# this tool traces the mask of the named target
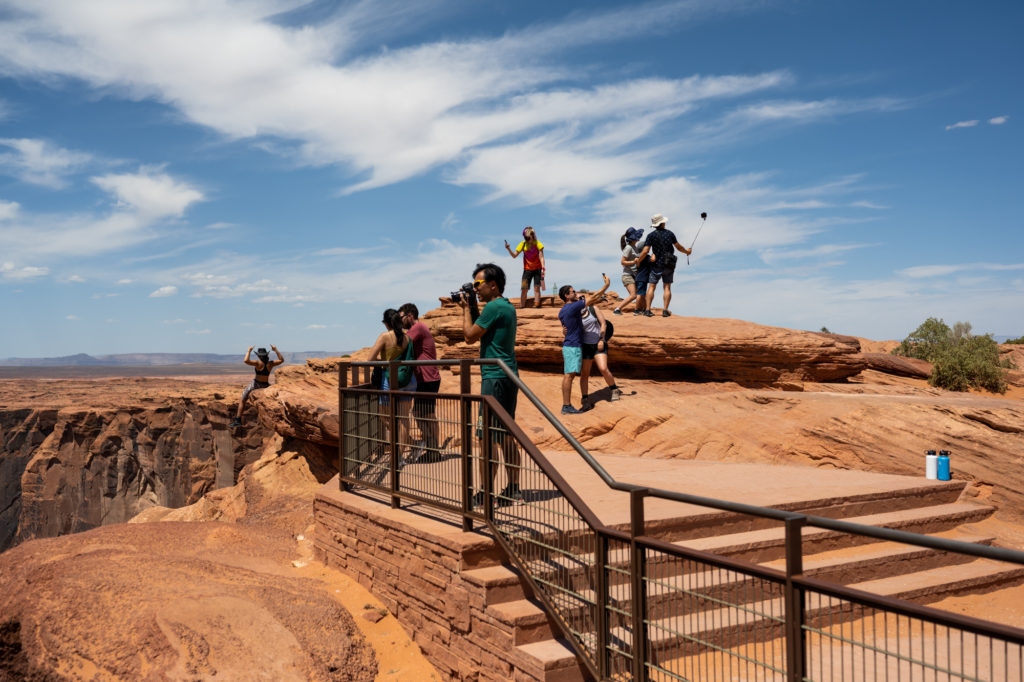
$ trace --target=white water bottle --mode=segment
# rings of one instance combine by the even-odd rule
[[[938,480],[938,458],[935,450],[925,450],[926,458],[926,479],[934,480]]]

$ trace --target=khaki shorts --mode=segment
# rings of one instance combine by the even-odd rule
[[[622,273],[622,282],[624,286],[635,285],[636,281],[633,273]]]

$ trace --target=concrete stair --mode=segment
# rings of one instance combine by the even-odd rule
[[[803,530],[804,574],[880,595],[924,603],[1024,582],[1024,568],[925,548],[875,540],[817,528]],[[766,600],[755,579],[724,570],[694,572],[693,563],[650,557],[649,566],[661,565],[657,581],[648,584],[649,634],[657,660],[665,661],[698,653],[705,645],[693,642],[727,642],[736,646],[754,638],[776,638],[781,631],[775,619],[784,612],[780,593]],[[507,627],[519,655],[534,668],[551,672],[540,679],[581,679],[574,656],[538,600],[527,594],[518,570],[507,564],[462,571],[463,577],[483,592],[487,615]],[[884,499],[833,501],[828,507],[816,506],[805,511],[862,524],[910,531],[981,544],[991,544],[994,538],[967,531],[961,526],[984,519],[994,511],[992,507],[955,501],[965,485],[959,481],[921,496],[914,491]],[[677,545],[783,570],[784,530],[778,526],[751,528],[750,523],[731,518],[719,527],[719,534],[708,534],[709,525],[689,519],[679,525],[664,521],[649,534],[672,539]],[[594,600],[592,572],[579,569],[592,561],[591,556],[547,560],[535,575],[541,578],[572,575],[571,589],[578,593],[576,604]],[[609,571],[609,592],[617,609],[630,613],[630,587],[621,574]],[[612,619],[612,634],[628,652],[631,638],[629,618]],[[809,604],[809,622],[841,618],[831,606]],[[582,619],[583,609],[567,599],[561,614],[569,623]],[[608,553],[611,566],[625,566],[629,557],[622,550]],[[593,634],[582,628],[585,641],[593,641]]]

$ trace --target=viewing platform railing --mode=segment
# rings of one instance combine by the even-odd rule
[[[887,541],[935,551],[936,565],[945,565],[943,557],[962,556],[1002,562],[1024,575],[1024,552],[625,483],[615,480],[514,372],[498,359],[403,362],[458,368],[460,393],[425,394],[374,389],[369,382],[371,367],[389,372],[390,386],[398,385],[398,362],[344,362],[339,371],[340,467],[342,487],[360,486],[388,494],[394,508],[411,501],[461,516],[462,529],[471,530],[475,521],[486,525],[592,676],[603,680],[1024,680],[1024,630],[857,589],[803,574],[804,547],[815,528],[836,539],[835,546]],[[629,495],[629,528],[607,527],[493,397],[471,393],[471,369],[485,365],[496,366],[520,388],[519,411],[528,400],[608,487]],[[651,498],[729,512],[779,530],[778,550],[782,570],[705,552],[647,535],[644,502]],[[410,436],[417,431],[430,441],[425,448]],[[524,498],[518,501],[509,483],[517,481]]]

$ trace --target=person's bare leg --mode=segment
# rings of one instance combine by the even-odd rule
[[[528,289],[527,287],[523,287],[521,291],[520,304],[520,309],[525,309],[527,297]]]
[[[535,292],[535,304],[538,309],[541,305],[541,288],[539,284],[536,284],[534,288]]]
[[[563,405],[571,405],[571,392],[573,379],[575,375],[573,374],[563,374],[562,389]]]
[[[615,385],[615,380],[608,367],[608,355],[605,353],[596,354],[594,361],[606,382],[609,387]]]
[[[582,405],[583,409],[587,409],[587,404],[589,392],[589,377],[593,361],[592,359],[583,359],[580,376],[580,384],[583,403]]]
[[[672,296],[671,289],[671,284],[667,283],[664,283],[663,286],[664,287],[663,292],[664,310],[668,310]]]
[[[654,286],[648,284],[648,290],[646,296],[646,309],[650,310],[653,302],[654,292]]]
[[[637,298],[636,289],[635,284],[627,284],[626,286],[628,291],[630,295],[617,309],[621,312],[632,302]]]

